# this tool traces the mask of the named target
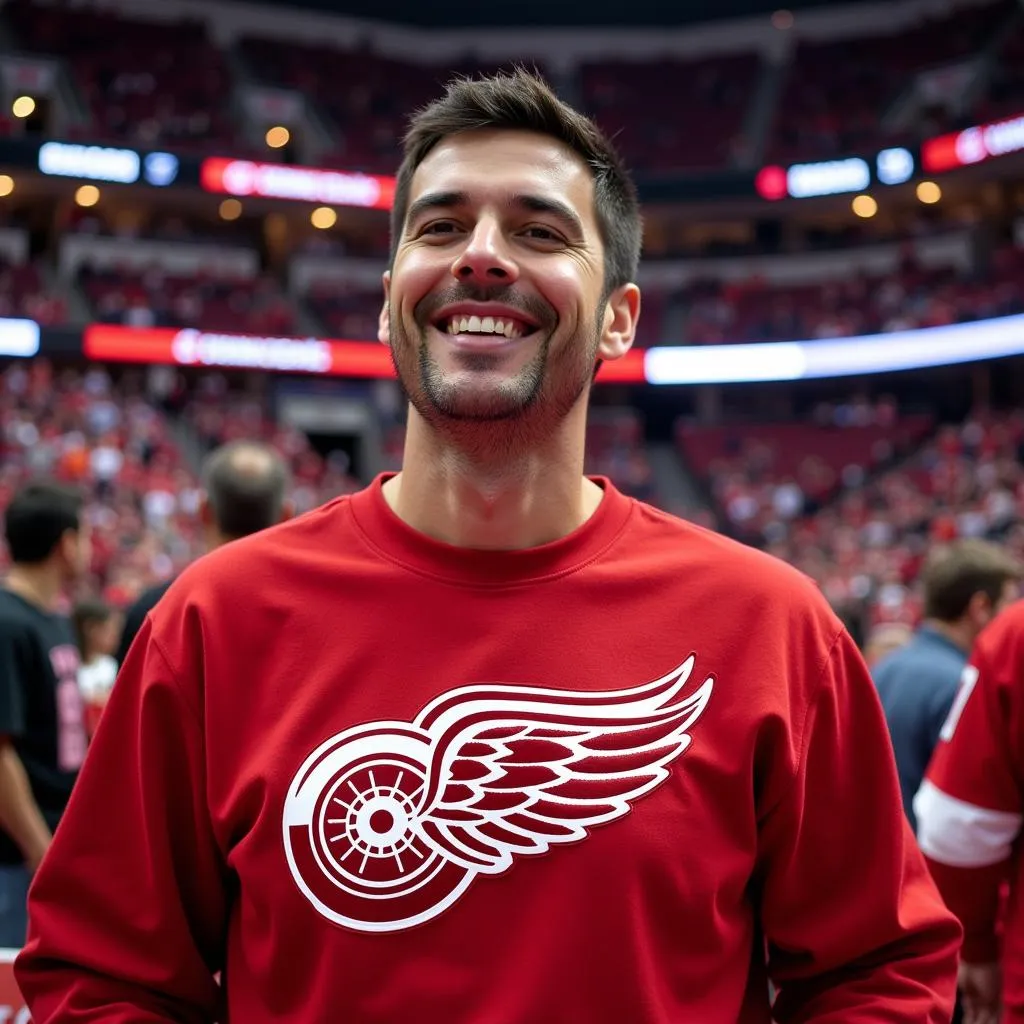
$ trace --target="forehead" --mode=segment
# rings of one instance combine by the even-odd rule
[[[431,151],[415,171],[411,184],[410,202],[430,192],[463,192],[473,204],[500,202],[519,195],[535,195],[558,199],[571,205],[588,228],[594,227],[594,185],[592,173],[582,158],[566,145],[551,137],[530,132],[506,130],[480,130],[460,133],[446,138]]]

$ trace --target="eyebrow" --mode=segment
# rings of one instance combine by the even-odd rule
[[[578,238],[583,239],[585,232],[580,218],[569,205],[559,200],[531,194],[521,194],[510,197],[506,207],[553,215],[559,219]],[[407,211],[406,224],[412,223],[425,212],[438,209],[447,209],[467,205],[470,201],[467,193],[456,191],[427,193],[413,202]]]
[[[546,197],[526,194],[512,197],[509,205],[514,208],[518,207],[533,212],[550,214],[561,220],[577,238],[581,239],[585,236],[583,226],[579,217],[570,206],[558,200]]]
[[[453,191],[428,193],[416,200],[409,206],[406,216],[406,224],[412,223],[424,213],[431,210],[455,207],[464,204],[468,201],[468,197],[465,193]]]

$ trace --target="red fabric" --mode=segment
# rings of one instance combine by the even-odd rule
[[[210,554],[185,571],[147,620],[108,703],[78,787],[31,891],[30,940],[15,969],[36,1023],[89,1022],[324,1021],[646,1024],[791,1024],[946,1023],[951,1012],[959,929],[940,900],[904,821],[885,723],[869,675],[856,649],[809,580],[767,556],[633,502],[611,488],[589,523],[560,541],[527,551],[485,552],[452,548],[413,532],[387,508],[378,479],[369,489]],[[622,716],[622,690],[647,693],[639,737]],[[687,744],[666,727],[663,708],[687,703]],[[616,805],[623,788],[659,780],[649,765],[666,750],[661,783]],[[419,829],[373,845],[404,813],[422,821]],[[570,826],[583,807],[610,818],[576,833]],[[779,1000],[770,1015],[763,952],[766,945]],[[422,862],[438,873],[416,890],[408,876]],[[382,799],[393,812],[358,817],[371,799]],[[665,697],[674,668],[686,666],[678,693]],[[224,969],[226,1008],[211,976]],[[364,898],[367,879],[389,899]],[[406,794],[408,811],[395,812],[394,793]],[[567,733],[582,744],[566,762]],[[480,823],[480,792],[492,817]]]
[[[956,721],[952,738],[939,743],[926,777],[946,795],[982,809],[1020,814],[1024,808],[1024,793],[1021,788],[1024,767],[1024,602],[1017,603],[997,618],[979,637],[970,660],[978,675]],[[1022,898],[1024,863],[1018,842],[1009,861],[978,868],[959,868],[927,861],[948,905],[958,915],[965,929],[963,956],[968,963],[989,963],[1001,957],[1004,970],[1005,1024],[1024,1024],[1024,904]],[[1000,942],[1000,890],[1008,878],[1011,887],[1006,899],[1004,933]]]

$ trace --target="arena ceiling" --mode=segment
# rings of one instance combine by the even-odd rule
[[[389,22],[440,28],[535,26],[677,26],[755,16],[767,16],[781,7],[796,11],[803,9],[838,5],[836,0],[710,0],[514,0],[510,3],[444,5],[414,0],[330,0],[267,0],[268,6],[300,8]],[[844,5],[871,0],[842,0]]]

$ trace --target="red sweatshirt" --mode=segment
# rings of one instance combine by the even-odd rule
[[[68,812],[32,888],[30,941],[15,968],[36,1022],[223,1021],[243,1023],[352,1021],[362,1024],[768,1024],[768,972],[781,991],[774,1014],[778,1022],[947,1024],[952,1002],[959,927],[939,899],[905,823],[885,723],[868,674],[852,643],[811,584],[784,564],[623,497],[608,484],[596,515],[565,539],[523,552],[454,549],[408,529],[386,506],[379,479],[369,489],[202,558],[178,580],[147,620],[116,685]]]
[[[915,802],[921,846],[949,907],[959,916],[965,930],[963,957],[967,963],[982,964],[1002,960],[1004,971],[1005,1024],[1024,1024],[1024,864],[1018,839],[1024,819],[1024,602],[1017,602],[997,618],[978,639],[925,780]],[[1001,951],[996,932],[1001,888],[1008,879],[1011,884]]]

